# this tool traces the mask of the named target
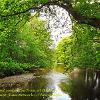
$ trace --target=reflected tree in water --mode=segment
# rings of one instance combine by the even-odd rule
[[[100,100],[100,71],[91,70],[89,69],[90,70],[85,70],[79,73],[77,76],[73,75],[72,74],[71,78],[68,83],[64,83],[64,82],[60,84],[61,89],[65,92],[69,94],[71,96],[72,100]]]

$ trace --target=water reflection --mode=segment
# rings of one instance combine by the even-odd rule
[[[0,88],[1,89],[5,90],[4,91],[0,91],[0,96],[2,93],[2,95],[6,94],[8,96],[0,97],[0,100],[100,100],[100,71],[90,70],[83,70],[83,71],[72,73],[69,78],[69,76],[59,72],[50,72],[47,74],[42,75],[34,77],[34,78],[28,81],[23,82],[19,82],[14,84],[9,87],[9,85],[6,85],[2,88]],[[11,91],[8,92],[7,90],[13,90],[13,92]],[[10,93],[12,95],[14,95],[9,97]],[[25,96],[21,95],[23,94],[27,95]],[[19,96],[14,96],[17,95]]]
[[[72,100],[100,100],[100,73],[99,71],[89,70],[85,70],[83,71],[82,71],[76,75],[76,73],[72,73],[74,74],[72,75],[70,81],[65,83],[66,82],[62,82],[60,85],[61,89],[65,92],[69,94],[71,96]]]
[[[38,76],[36,77],[32,80],[28,82],[26,82],[24,83],[24,87],[19,87],[19,89],[17,85],[16,84],[16,88],[11,87],[11,91],[9,90],[10,88],[9,87],[5,87],[4,91],[1,91],[0,94],[6,94],[6,96],[2,97],[4,96],[0,97],[0,100],[46,100],[44,99],[48,98],[48,96],[52,94],[52,91],[48,91],[48,89],[46,92],[46,88],[48,83],[47,79],[46,79],[41,76]],[[18,83],[21,84],[23,83]]]
[[[71,100],[70,96],[62,91],[60,87],[59,88],[59,84],[62,82],[65,82],[66,83],[68,79],[68,76],[58,72],[51,72],[53,73],[49,73],[46,77],[48,80],[48,88],[53,89],[54,90],[52,94],[47,100]]]
[[[3,97],[4,96],[0,97],[0,100],[71,100],[68,94],[65,93],[60,89],[59,84],[62,82],[67,82],[68,78],[67,76],[59,72],[51,72],[45,75],[36,76],[36,77],[29,81],[16,83],[12,85],[4,85],[3,88],[0,88],[4,90],[5,91],[1,91],[0,94],[4,95],[5,94],[7,95]],[[7,90],[11,90],[12,91],[7,91]]]

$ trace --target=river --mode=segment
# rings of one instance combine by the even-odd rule
[[[98,76],[96,80],[96,73],[88,72],[84,71],[72,73],[70,76],[67,74],[63,74],[62,72],[52,71],[45,74],[39,75],[34,76],[33,74],[29,75],[30,79],[27,80],[27,77],[22,76],[25,80],[26,81],[19,81],[16,83],[12,85],[13,84],[8,85],[4,85],[2,86],[4,87],[0,87],[0,100],[100,100],[100,83],[99,78]],[[7,81],[6,84],[10,84],[9,83],[10,78],[14,81],[15,81],[14,78],[14,77],[7,78],[8,80],[4,79]],[[3,83],[2,81],[0,81],[3,85],[4,83],[5,81],[3,79]],[[19,76],[19,80],[21,80]]]

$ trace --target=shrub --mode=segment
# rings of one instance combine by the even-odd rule
[[[28,71],[33,67],[35,66],[27,63],[21,64],[23,63],[19,63],[12,61],[8,61],[10,62],[0,62],[0,77],[11,76],[11,75],[15,75],[18,74],[16,75],[24,73],[26,71]]]

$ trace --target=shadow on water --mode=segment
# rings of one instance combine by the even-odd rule
[[[13,87],[11,87],[11,90],[9,87],[5,87],[3,90],[5,91],[0,91],[0,95],[2,94],[2,95],[6,94],[6,96],[0,96],[0,99],[1,100],[46,100],[47,97],[52,94],[52,91],[48,90],[46,90],[46,89],[48,82],[46,79],[41,76],[36,76],[34,79],[28,82],[25,82],[24,85],[23,89],[21,85],[21,87],[18,87],[18,84]],[[21,84],[20,82],[19,85]]]
[[[71,96],[72,100],[100,100],[100,71],[97,71],[89,69],[90,70],[84,70],[79,73],[72,73],[72,75],[70,76],[71,80],[70,78],[69,82],[64,83],[63,81],[60,85],[60,87],[62,90],[63,91],[66,93],[67,93]]]

